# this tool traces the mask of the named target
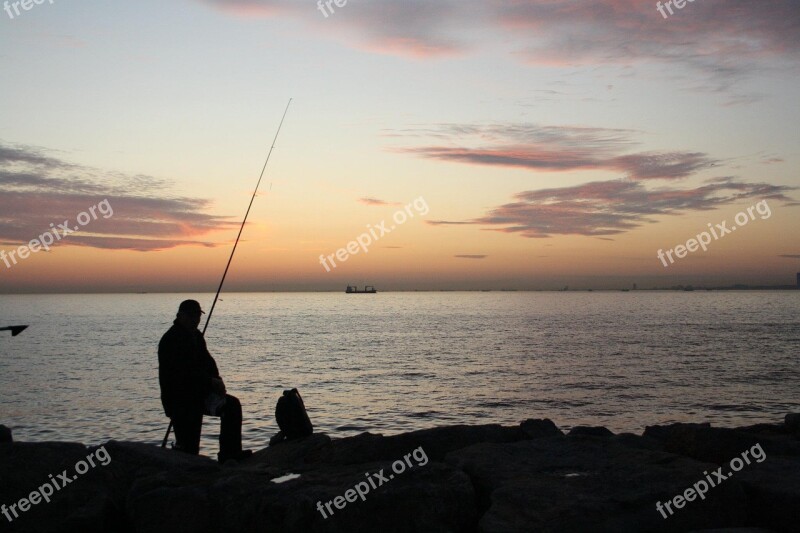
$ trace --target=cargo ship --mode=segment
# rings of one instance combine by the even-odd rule
[[[378,291],[372,286],[365,286],[363,290],[359,290],[357,286],[352,286],[348,285],[346,289],[346,294],[374,294]]]

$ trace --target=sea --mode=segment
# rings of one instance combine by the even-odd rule
[[[718,427],[781,421],[786,413],[800,411],[800,291],[458,292],[385,292],[347,295],[340,293],[223,293],[205,336],[230,393],[240,398],[244,410],[243,441],[246,448],[261,449],[278,430],[274,409],[283,389],[299,388],[316,431],[339,437],[368,432],[387,435],[444,425],[497,423],[511,426],[530,418],[549,418],[565,431],[578,425],[605,426],[613,431],[640,433],[648,425],[682,422],[709,422]],[[96,294],[88,295],[0,295],[0,326],[30,324],[17,338],[0,331],[0,423],[10,427],[17,441],[70,441],[96,445],[112,439],[160,444],[168,424],[159,399],[157,347],[183,299],[195,298],[207,309],[214,294]],[[205,418],[201,453],[212,455],[218,450],[219,418]]]

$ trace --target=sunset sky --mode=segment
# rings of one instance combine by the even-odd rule
[[[793,284],[800,267],[800,6],[796,0],[697,0],[664,19],[652,1],[350,0],[324,15],[314,0],[140,0],[136,2],[48,0],[27,10],[0,11],[0,249],[8,254],[67,220],[74,227],[79,214],[107,199],[114,215],[97,217],[50,248],[0,266],[0,292],[214,291],[287,102],[294,98],[228,277],[227,290],[343,290],[346,284],[375,284],[379,290],[438,289],[519,289],[657,287],[676,285]],[[721,222],[736,227],[735,216],[759,203],[770,208],[718,240],[665,267],[656,252],[675,248]],[[319,261],[384,222],[391,231],[328,271]],[[392,215],[415,201],[407,221],[397,225]]]

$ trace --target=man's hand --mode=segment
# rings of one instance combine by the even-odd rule
[[[212,390],[217,393],[221,395],[226,395],[226,388],[222,379],[217,377],[212,378]]]

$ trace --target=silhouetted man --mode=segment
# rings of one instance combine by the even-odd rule
[[[230,459],[240,460],[249,456],[251,451],[242,451],[241,440],[242,411],[240,402],[236,397],[226,394],[226,389],[215,361],[208,351],[204,337],[197,328],[203,313],[199,303],[194,300],[185,300],[180,305],[176,320],[160,341],[158,350],[161,399],[166,415],[172,420],[176,438],[176,448],[190,454],[198,454],[202,424],[204,414],[221,418],[219,463]]]

